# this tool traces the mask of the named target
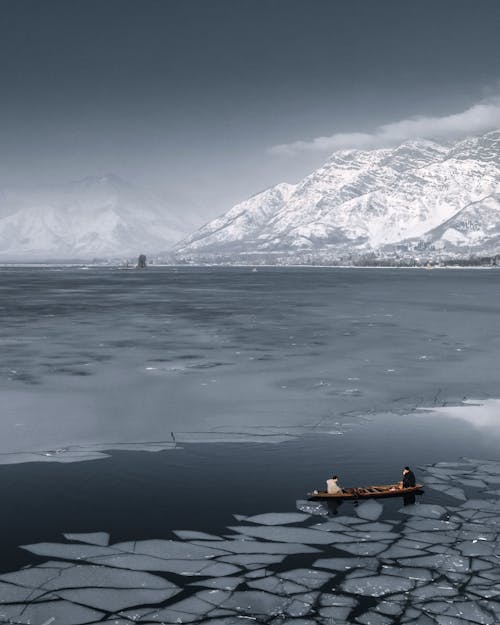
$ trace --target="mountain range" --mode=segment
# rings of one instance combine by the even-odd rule
[[[0,260],[27,260],[98,259],[136,257],[140,253],[160,256],[169,262],[252,263],[259,262],[289,264],[304,262],[349,263],[364,259],[438,259],[500,254],[500,129],[456,142],[445,144],[427,140],[409,141],[393,148],[337,151],[321,166],[296,184],[280,183],[238,204],[191,234],[196,221],[176,216],[169,206],[114,175],[89,177],[63,185],[24,189],[6,188],[0,191]]]
[[[46,186],[27,189],[6,188],[0,191],[0,259],[10,260],[103,259],[130,255],[135,257],[142,252],[150,253],[165,251],[187,232],[189,225],[169,214],[168,208],[160,202],[117,176],[112,175],[94,176],[63,185]]]
[[[448,144],[425,140],[410,141],[393,148],[337,151],[319,168],[295,185],[283,183],[266,190],[237,205],[176,245],[177,258],[192,261],[256,262],[261,259],[267,262],[292,263],[314,259],[325,262],[350,261],[365,257],[393,258],[408,257],[467,257],[472,255],[500,254],[500,131],[493,132]]]

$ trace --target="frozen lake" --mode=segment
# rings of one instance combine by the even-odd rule
[[[79,445],[99,447],[127,443],[172,442],[172,431],[177,441],[286,439],[299,434],[342,429],[344,420],[389,411],[405,415],[415,407],[457,402],[466,397],[490,397],[498,392],[500,273],[494,270],[426,270],[266,269],[150,269],[144,272],[104,269],[0,269],[2,418],[0,426],[0,454],[27,453]]]
[[[153,268],[147,271],[1,268],[0,492],[5,512],[0,521],[1,571],[14,573],[0,577],[0,621],[61,625],[98,622],[205,622],[231,625],[242,615],[267,623],[358,623],[362,625],[495,623],[500,614],[495,598],[499,477],[498,374],[500,271],[456,270],[237,269]],[[329,473],[340,473],[344,485],[394,482],[406,463],[431,487],[405,515],[398,499],[367,509],[346,502],[338,509],[315,510],[300,502],[308,490],[320,486]],[[477,459],[456,463],[461,456]]]

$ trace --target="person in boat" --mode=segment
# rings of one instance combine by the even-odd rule
[[[400,488],[406,488],[415,487],[416,483],[416,479],[414,474],[412,470],[407,466],[403,470],[403,478],[399,485]]]
[[[327,493],[330,494],[339,495],[343,493],[343,491],[341,487],[340,487],[338,483],[339,478],[336,474],[326,481],[327,489]]]

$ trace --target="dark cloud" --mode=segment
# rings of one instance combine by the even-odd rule
[[[414,117],[439,118],[468,109],[487,95],[483,89],[498,85],[500,5],[496,0],[471,1],[451,0],[408,2],[393,0],[335,2],[325,0],[59,0],[0,0],[0,75],[3,95],[0,102],[1,184],[52,182],[112,171],[168,196],[184,198],[180,203],[196,205],[208,218],[243,197],[280,180],[294,180],[319,163],[324,156],[310,151],[287,163],[266,151],[269,146],[287,144],[310,137],[329,137],[352,132],[373,134],[376,128]]]

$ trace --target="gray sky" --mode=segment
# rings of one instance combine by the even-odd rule
[[[0,0],[0,186],[56,183],[110,171],[170,199],[174,211],[196,206],[202,220],[208,219],[267,186],[282,181],[294,182],[319,165],[335,147],[387,145],[418,134],[459,135],[500,124],[500,35],[500,3],[496,0],[344,0]],[[421,116],[418,125],[410,119]]]

